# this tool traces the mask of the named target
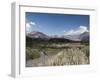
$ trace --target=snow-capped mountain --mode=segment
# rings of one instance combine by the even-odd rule
[[[81,41],[88,41],[89,39],[89,32],[85,32],[81,34],[80,37]]]
[[[32,32],[26,34],[26,36],[33,38],[41,38],[48,39],[50,37],[45,34],[41,32],[35,31]]]
[[[81,41],[79,37],[81,36],[77,35],[64,35],[64,38],[69,39],[75,41]]]
[[[64,35],[64,38],[69,39],[75,41],[88,41],[89,39],[89,32],[85,32],[77,35],[76,34],[74,35]]]

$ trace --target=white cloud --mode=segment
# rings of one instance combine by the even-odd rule
[[[68,31],[63,31],[64,33],[64,35],[78,35],[85,32],[89,32],[86,26],[80,26],[80,27],[76,29],[72,29]]]
[[[36,25],[36,23],[34,22],[30,22],[31,25]]]
[[[32,22],[26,22],[26,29],[27,33],[28,33],[32,31],[36,28],[36,23],[31,21]]]

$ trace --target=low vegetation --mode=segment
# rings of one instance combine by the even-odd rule
[[[87,56],[81,49],[77,48],[71,48],[69,49],[65,49],[59,52],[57,55],[53,56],[52,57],[52,58],[47,60],[46,63],[46,65],[54,66],[63,65],[76,65],[85,64],[89,64],[89,60]]]
[[[40,57],[39,51],[37,49],[33,49],[29,47],[27,47],[26,50],[26,60],[28,60],[38,58]]]
[[[90,63],[89,59],[90,55],[89,48],[89,40],[88,42],[84,41],[86,42],[74,42],[66,40],[67,41],[61,40],[63,39],[57,40],[58,39],[53,40],[49,40],[35,39],[34,40],[28,39],[26,43],[26,60],[27,64],[30,60],[36,61],[37,59],[39,62],[40,55],[40,51],[42,50],[46,53],[45,58],[45,66],[53,66],[68,65],[79,65],[88,64]],[[39,64],[41,63],[37,63],[37,65]]]

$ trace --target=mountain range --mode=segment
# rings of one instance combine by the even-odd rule
[[[32,32],[28,33],[27,32],[26,36],[32,38],[36,38],[47,39],[51,39],[55,38],[58,39],[56,38],[61,39],[59,38],[64,39],[68,39],[74,41],[89,41],[89,32],[85,32],[77,35],[65,35],[59,36],[57,35],[49,36],[41,32],[35,31]]]
[[[50,37],[45,34],[41,32],[35,31],[32,32],[28,33],[27,32],[26,36],[32,38],[37,38],[48,39]]]

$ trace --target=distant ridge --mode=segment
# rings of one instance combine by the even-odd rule
[[[89,41],[89,32],[85,32],[81,34],[77,35],[64,35],[60,36],[56,35],[49,36],[41,32],[37,31],[32,31],[34,32],[27,33],[26,36],[30,38],[35,38],[48,39],[52,39],[50,40],[55,39],[63,40],[61,39],[63,39],[71,41]]]

